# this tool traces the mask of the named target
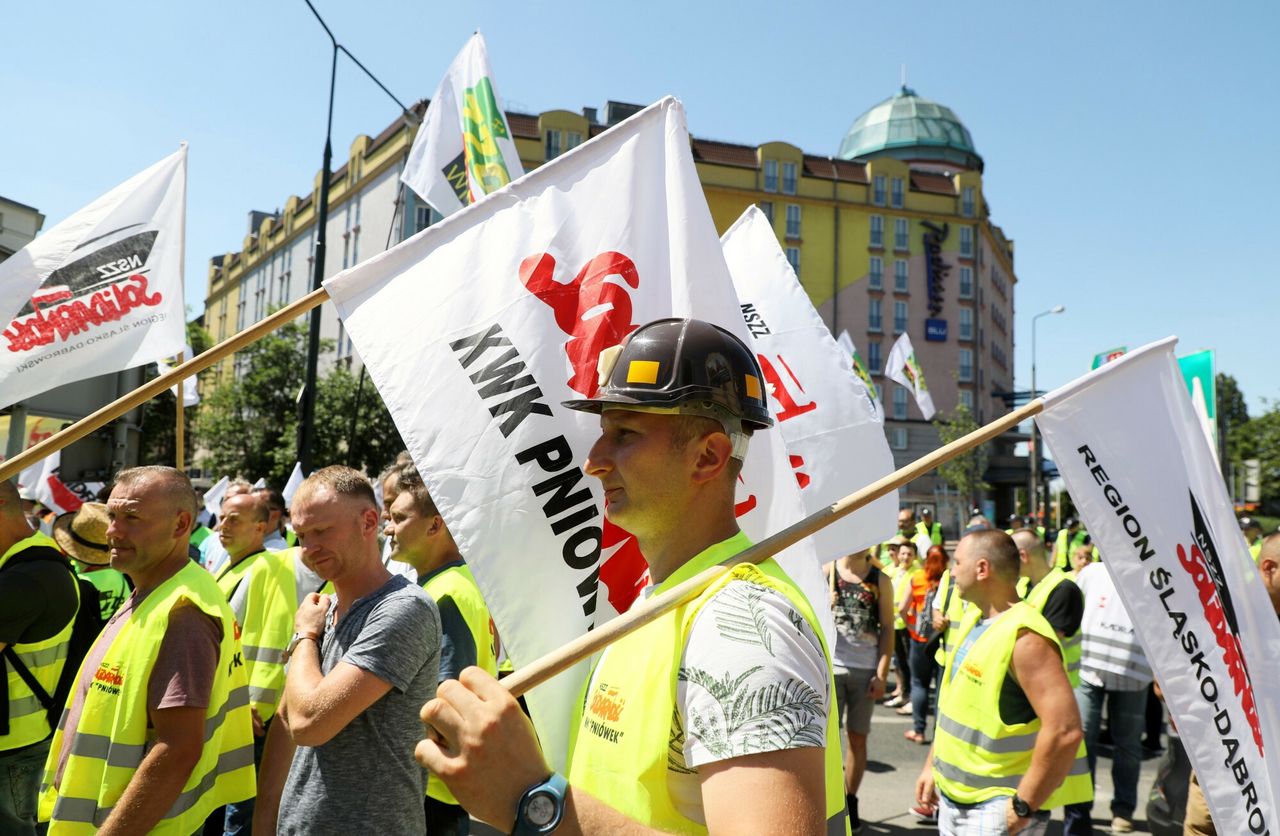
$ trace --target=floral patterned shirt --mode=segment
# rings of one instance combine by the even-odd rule
[[[729,583],[706,603],[692,624],[679,669],[675,710],[673,714],[668,765],[668,786],[679,812],[695,821],[704,822],[698,766],[749,754],[825,745],[830,671],[819,639],[803,616],[781,592],[742,579]]]

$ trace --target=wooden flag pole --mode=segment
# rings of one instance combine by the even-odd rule
[[[940,448],[754,545],[744,551],[637,606],[628,612],[560,647],[503,679],[502,683],[513,696],[519,696],[606,647],[611,643],[696,597],[719,576],[735,565],[743,563],[759,563],[884,495],[926,474],[955,457],[994,438],[1041,412],[1044,407],[1043,399],[1035,399],[1026,405]]]
[[[311,310],[329,299],[327,291],[320,287],[199,355],[183,363],[44,440],[0,464],[0,481],[15,477],[21,470],[72,443],[175,385],[179,386],[179,400],[181,400],[181,383],[183,379],[204,370],[268,333]]]
[[[184,461],[185,430],[184,421],[185,393],[183,384],[179,384],[176,390],[176,425],[175,429],[176,469],[185,472]],[[180,354],[178,360],[180,365],[183,359]]]

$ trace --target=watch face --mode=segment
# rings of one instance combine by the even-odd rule
[[[548,793],[537,793],[529,799],[525,812],[527,820],[535,827],[543,827],[551,823],[555,818],[557,806],[553,797]]]

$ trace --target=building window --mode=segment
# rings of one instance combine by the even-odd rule
[[[962,348],[958,350],[958,380],[961,382],[971,382],[973,379],[973,350],[966,348]]]
[[[878,374],[882,372],[882,361],[881,344],[877,341],[868,343],[868,372]]]
[[[793,162],[783,162],[782,167],[783,178],[782,187],[783,194],[794,195],[797,191],[797,165]]]
[[[264,270],[259,269],[257,274],[255,286],[254,311],[254,322],[260,321],[265,316],[267,301],[267,276]]]
[[[883,247],[883,228],[884,220],[882,216],[878,215],[870,215],[870,233],[869,246],[879,248]]]
[[[881,257],[877,256],[870,256],[869,279],[869,288],[878,290],[883,289],[883,261]]]
[[[289,274],[282,269],[277,278],[277,285],[276,289],[277,299],[276,304],[282,306],[288,301],[288,280]]]
[[[907,302],[897,299],[894,303],[894,334],[903,334],[907,329]]]
[[[897,384],[893,389],[892,408],[892,417],[895,419],[903,419],[907,418],[908,397],[907,389]]]
[[[560,130],[547,130],[545,140],[545,160],[551,160],[560,155],[562,150],[561,142],[562,136]]]
[[[776,160],[765,160],[763,172],[764,178],[764,183],[763,188],[765,192],[778,192],[778,164]]]
[[[975,213],[975,189],[971,186],[967,186],[962,189],[962,203],[961,212],[964,217],[973,217]]]
[[[433,221],[432,215],[433,209],[428,205],[415,205],[414,229],[415,234],[430,226]]]
[[[891,449],[898,450],[906,450],[908,446],[908,430],[904,427],[892,427],[888,429],[888,438]],[[896,396],[895,398],[895,410],[896,408]],[[905,406],[904,413],[903,417],[905,417]]]
[[[885,205],[886,199],[886,177],[883,175],[875,175],[873,179],[873,204],[879,206]]]
[[[960,227],[960,256],[965,257],[972,257],[973,253],[973,231],[971,227],[967,226]]]
[[[957,338],[961,340],[973,340],[973,309],[966,307],[959,308],[958,331]]]
[[[903,178],[899,177],[892,178],[892,208],[903,208],[904,204],[904,183]]]
[[[868,330],[874,332],[881,332],[883,328],[882,317],[882,303],[880,299],[870,299],[868,311]]]
[[[787,204],[786,209],[786,236],[789,238],[800,238],[801,206],[794,204]]]
[[[961,299],[973,299],[973,273],[971,267],[961,266],[959,269],[959,281],[958,294]]]
[[[774,205],[772,201],[761,201],[757,204],[772,226],[774,220]]]
[[[908,261],[904,259],[895,259],[894,266],[894,288],[895,292],[902,293],[907,293],[909,288],[908,265]]]
[[[961,406],[972,412],[974,407],[974,402],[973,391],[966,389],[959,389],[958,405]]]
[[[909,247],[909,223],[908,219],[902,218],[894,218],[894,246],[896,250],[907,250]]]
[[[800,249],[796,247],[787,247],[785,251],[787,260],[798,278],[800,277]]]
[[[565,133],[565,149],[566,151],[574,148],[582,144],[583,136],[580,132],[571,131]]]

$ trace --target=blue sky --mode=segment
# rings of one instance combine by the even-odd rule
[[[1272,2],[1205,3],[853,3],[427,3],[315,0],[340,40],[407,103],[430,95],[448,63],[474,28],[485,32],[500,92],[510,108],[528,111],[602,105],[608,99],[646,103],[670,92],[684,100],[694,134],[737,142],[789,141],[814,154],[833,154],[856,115],[896,91],[903,63],[913,89],[956,110],[986,161],[985,190],[995,220],[1016,243],[1016,367],[1019,387],[1029,386],[1031,314],[1064,303],[1067,313],[1039,321],[1037,375],[1041,388],[1056,386],[1085,371],[1094,352],[1178,334],[1181,352],[1214,347],[1220,370],[1237,377],[1254,413],[1280,396],[1280,372],[1272,336],[1280,292],[1274,205],[1280,197],[1280,167],[1277,163],[1280,6]],[[329,43],[301,0],[203,3],[82,3],[25,3],[6,10],[0,193],[43,210],[49,226],[138,170],[190,141],[187,283],[188,305],[201,309],[209,256],[241,247],[249,209],[273,210],[310,187],[323,153]],[[375,134],[397,116],[397,106],[341,58],[333,135],[337,165],[357,133]]]

